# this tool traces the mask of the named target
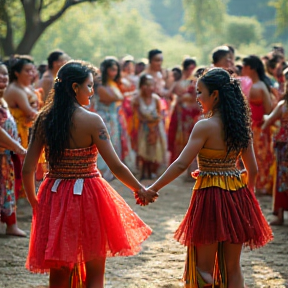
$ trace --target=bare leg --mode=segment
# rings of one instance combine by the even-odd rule
[[[201,245],[196,247],[196,262],[198,271],[201,275],[204,281],[208,284],[213,284],[213,273],[215,262],[215,258],[218,247],[218,243],[213,243],[215,244],[207,245]]]
[[[86,263],[86,271],[87,275],[86,280],[86,284],[87,288],[104,288],[104,282],[105,264],[106,258],[100,258]]]
[[[16,217],[16,212],[13,212],[10,216],[2,215],[2,221],[7,224],[6,230],[6,234],[9,235],[15,236],[26,237],[27,236],[25,232],[19,228],[18,229]]]
[[[70,275],[71,271],[67,268],[64,268],[60,269],[50,269],[49,286],[49,288],[70,288]]]
[[[279,208],[278,210],[277,217],[276,219],[270,222],[270,225],[276,226],[280,226],[283,225],[284,221],[284,210],[283,208]]]
[[[244,288],[244,278],[242,272],[240,262],[240,258],[243,244],[233,244],[226,242],[224,244],[224,253],[226,268],[227,272],[228,286],[227,288]]]

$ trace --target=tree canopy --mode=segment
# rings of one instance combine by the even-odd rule
[[[108,3],[109,0],[30,0],[0,0],[0,24],[4,27],[0,29],[0,45],[5,55],[18,54],[29,54],[36,42],[46,29],[63,15],[66,11],[72,7],[87,2],[91,2]]]

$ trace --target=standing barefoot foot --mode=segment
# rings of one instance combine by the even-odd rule
[[[284,221],[285,220],[281,219],[278,218],[274,220],[269,223],[271,226],[282,226],[284,222]]]
[[[22,237],[26,237],[27,235],[24,231],[19,228],[18,227],[16,224],[11,225],[7,226],[6,231],[6,235],[17,236]]]

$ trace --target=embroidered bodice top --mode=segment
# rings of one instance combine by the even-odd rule
[[[198,165],[199,169],[192,173],[192,177],[197,178],[194,186],[194,190],[201,189],[214,186],[222,188],[222,189],[235,191],[245,186],[246,184],[246,175],[236,168],[236,164],[237,158],[240,156],[235,152],[230,152],[227,156],[227,152],[224,150],[217,150],[202,148],[198,155]]]
[[[72,149],[65,149],[64,156],[62,160],[53,167],[53,169],[50,168],[47,176],[48,178],[65,179],[87,178],[91,178],[101,176],[97,168],[97,160],[98,150],[95,144],[91,146],[86,148]]]

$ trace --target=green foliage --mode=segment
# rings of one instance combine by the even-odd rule
[[[218,33],[222,33],[224,20],[226,13],[226,0],[209,0],[205,1],[201,0],[183,0],[184,7],[185,13],[185,24],[183,29],[188,35],[192,35],[195,37],[197,45],[202,45],[208,42],[212,36]]]
[[[151,13],[153,13],[155,21],[161,25],[165,32],[166,33],[171,36],[177,35],[179,32],[180,27],[183,25],[183,21],[184,11],[183,7],[182,0],[156,0],[158,1],[153,0],[155,1],[151,1],[150,8],[151,6]]]
[[[76,8],[69,10],[63,17],[48,28],[37,43],[32,53],[38,63],[46,59],[50,51],[57,48],[61,49],[68,53],[73,59],[82,59],[90,61],[97,65],[108,55],[112,55],[121,58],[127,54],[131,54],[137,59],[146,57],[149,50],[157,47],[163,50],[165,60],[164,65],[168,67],[182,62],[183,55],[201,56],[200,52],[195,47],[192,43],[187,43],[180,35],[173,39],[165,35],[160,26],[156,23],[143,18],[136,9],[129,9],[129,7],[122,4],[116,5],[112,5],[107,9],[98,5],[84,4]]]
[[[255,18],[247,17],[227,16],[225,22],[225,37],[224,42],[231,43],[237,47],[244,44],[259,43],[262,39],[262,29],[261,25]]]
[[[276,17],[277,29],[278,35],[284,32],[285,30],[286,34],[288,32],[287,27],[288,29],[288,1],[286,0],[273,0],[275,1],[270,1],[269,5],[274,7],[276,10]]]

